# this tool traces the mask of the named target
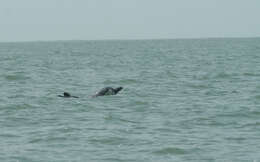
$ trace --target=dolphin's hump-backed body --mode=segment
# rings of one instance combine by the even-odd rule
[[[109,95],[116,95],[117,93],[123,89],[123,87],[119,87],[114,89],[115,88],[110,87],[106,87],[102,89],[93,96],[91,97],[95,97]]]
[[[114,89],[111,87],[106,87],[102,89],[96,94],[103,96],[101,95],[114,95],[115,93]]]

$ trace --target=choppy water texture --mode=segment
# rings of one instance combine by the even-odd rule
[[[112,162],[127,161],[157,161],[251,161],[260,162],[260,38],[251,38],[249,39],[214,39],[168,40],[118,41],[80,41],[48,42],[0,43],[0,161],[11,162],[39,162],[48,161],[52,162],[77,161],[108,161]],[[94,98],[88,97],[105,86],[121,86],[125,87],[118,95]],[[60,98],[56,96],[62,94],[65,90],[81,98],[77,99]]]

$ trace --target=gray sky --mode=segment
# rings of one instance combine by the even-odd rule
[[[0,0],[0,41],[22,41],[45,40],[81,40],[104,39],[148,39],[171,38],[193,38],[216,37],[253,37],[260,36],[260,0]]]

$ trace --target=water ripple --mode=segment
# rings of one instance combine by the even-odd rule
[[[180,148],[174,147],[165,147],[167,148],[163,148],[157,151],[153,152],[154,154],[163,155],[169,155],[167,154],[178,155],[186,154],[189,153],[185,150]]]

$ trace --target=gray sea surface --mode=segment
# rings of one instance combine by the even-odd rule
[[[217,39],[186,39],[164,40],[94,41],[19,42],[15,43],[0,43],[0,161],[7,162],[107,162],[144,162],[201,161],[238,162],[243,161],[260,162],[260,38],[221,38]],[[89,97],[105,86],[117,87],[121,86],[125,88],[117,95],[93,98]],[[81,98],[64,98],[56,97],[65,91]]]

